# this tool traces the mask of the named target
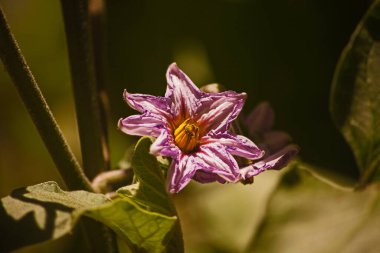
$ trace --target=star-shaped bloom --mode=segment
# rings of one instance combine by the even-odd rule
[[[168,86],[164,97],[124,92],[124,99],[131,107],[141,113],[119,120],[119,128],[124,132],[131,135],[146,136],[151,136],[156,138],[150,149],[152,155],[171,157],[172,161],[168,173],[168,190],[172,193],[178,192],[186,186],[191,179],[204,183],[216,181],[221,183],[230,182],[236,182],[258,174],[255,167],[248,167],[241,171],[235,157],[241,157],[251,160],[257,160],[263,157],[265,152],[259,148],[249,139],[241,135],[237,135],[229,131],[231,123],[236,119],[242,108],[247,94],[228,91],[217,93],[206,93],[197,88],[189,78],[174,63],[169,66],[166,74]]]

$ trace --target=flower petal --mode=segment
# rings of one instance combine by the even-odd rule
[[[275,116],[274,111],[268,102],[262,102],[249,114],[245,121],[245,123],[248,127],[249,133],[250,135],[261,134],[272,129],[274,122]]]
[[[191,179],[197,180],[198,182],[205,183],[216,181],[221,183],[230,182],[237,182],[240,178],[238,166],[236,161],[233,157],[224,147],[224,146],[218,143],[211,143],[199,147],[199,151],[188,155],[183,153],[179,154],[176,158],[173,159],[168,175],[168,188],[171,193],[175,193],[178,192],[186,186]]]
[[[150,115],[143,114],[141,115],[133,115],[123,119],[119,119],[118,125],[119,129],[126,133],[130,135],[145,136],[151,136],[156,137],[160,135],[162,129],[167,128],[165,123],[161,118]]]
[[[203,98],[200,101],[200,105],[198,109],[196,115],[200,118],[196,120],[203,129],[204,135],[210,131],[214,133],[225,132],[229,129],[231,122],[236,119],[242,108],[244,104],[246,97],[246,93],[238,93],[231,91],[229,91],[213,94],[204,94]]]
[[[170,110],[168,98],[156,96],[141,94],[132,94],[127,92],[127,90],[124,90],[124,94],[123,95],[125,100],[128,104],[129,106],[138,111],[142,113],[147,112],[148,112],[164,116],[164,117],[168,118]]]
[[[176,158],[178,159],[173,159],[167,177],[167,185],[169,193],[177,193],[185,187],[190,181],[199,167],[194,161],[195,157],[191,155],[182,154]]]
[[[292,140],[290,136],[286,133],[282,131],[268,131],[263,134],[262,139],[262,143],[259,144],[260,146],[261,147],[268,151],[269,154],[272,154],[278,151],[288,145],[291,141]]]
[[[226,149],[224,146],[218,143],[211,143],[199,146],[199,151],[195,154],[198,159],[196,161],[201,168],[201,170],[207,173],[215,174],[224,180],[228,182],[236,182],[239,178],[239,172],[238,165],[236,161],[233,157]]]
[[[200,183],[205,183],[218,182],[223,184],[227,181],[216,174],[200,170],[197,170],[194,176],[193,175],[193,179]]]
[[[193,83],[188,76],[179,69],[175,63],[174,63],[169,66],[166,74],[168,85],[165,97],[170,99],[171,113],[176,117],[180,116],[182,119],[186,119],[195,114],[199,104],[199,99],[201,96],[201,92]]]
[[[278,152],[258,162],[241,169],[240,172],[242,179],[245,179],[253,177],[259,174],[264,171],[269,170],[278,170],[286,166],[291,159],[297,154],[299,149],[296,145],[288,145],[288,146],[284,148]]]
[[[170,133],[167,129],[163,129],[157,138],[152,144],[150,148],[150,153],[157,156],[157,155],[166,156],[170,157],[175,158],[179,155],[180,151],[178,147],[174,144],[173,139]]]
[[[223,134],[217,134],[219,135],[206,136],[201,139],[201,142],[211,143],[212,142],[219,143],[225,146],[226,150],[233,155],[243,157],[252,160],[259,159],[263,157],[265,152],[259,148],[249,139],[241,135],[236,135],[225,133]]]

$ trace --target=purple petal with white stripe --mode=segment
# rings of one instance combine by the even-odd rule
[[[200,167],[194,162],[196,158],[192,155],[186,155],[182,154],[177,157],[178,158],[173,160],[170,166],[167,178],[167,188],[170,193],[176,193],[182,190],[190,181],[193,177],[196,172]]]
[[[235,135],[228,133],[223,134],[206,136],[200,141],[207,143],[219,143],[226,147],[226,149],[230,154],[246,158],[251,160],[255,160],[259,159],[263,157],[265,152],[259,148],[249,139],[241,135]]]
[[[295,145],[289,145],[284,148],[276,153],[260,161],[241,169],[240,171],[241,177],[242,179],[246,179],[252,177],[253,177],[267,170],[277,170],[282,168],[286,166],[291,159],[298,153],[298,147]]]
[[[168,98],[149,95],[141,94],[136,94],[128,93],[125,89],[124,91],[124,99],[128,104],[129,106],[138,111],[142,113],[147,112],[153,113],[157,116],[163,116],[168,117],[170,116],[169,112],[170,110]]]
[[[182,116],[183,118],[187,118],[192,115],[194,115],[199,105],[199,100],[201,96],[201,92],[186,75],[179,69],[175,63],[174,63],[169,66],[166,74],[168,85],[165,97],[170,100],[170,104],[171,112],[175,117]]]
[[[176,159],[174,160],[171,166],[168,177],[172,179],[168,182],[168,188],[170,192],[175,193],[179,191],[189,183],[190,179],[194,179],[201,183],[208,183],[216,181],[221,183],[230,182],[237,182],[240,178],[238,166],[235,160],[225,149],[223,145],[219,144],[202,145],[199,152],[189,155],[180,155],[179,163]]]
[[[153,115],[147,115],[144,114],[140,115],[135,115],[119,120],[118,125],[119,129],[126,133],[130,135],[145,136],[149,136],[158,137],[163,129],[167,127],[165,122],[161,119]]]
[[[238,164],[231,154],[227,151],[225,146],[221,144],[217,143],[212,143],[208,144],[199,146],[199,150],[196,154],[198,159],[197,161],[203,171],[217,175],[228,182],[235,182],[238,180],[239,172]]]
[[[166,129],[164,129],[157,138],[152,144],[150,148],[150,153],[157,156],[161,156],[176,157],[180,154],[180,150],[174,143],[171,136],[170,135]]]
[[[219,133],[228,131],[231,122],[235,120],[239,114],[245,102],[246,97],[246,93],[238,93],[230,91],[214,94],[205,94],[201,100],[202,106],[197,111],[196,117],[199,117],[198,122],[205,128],[205,132]]]

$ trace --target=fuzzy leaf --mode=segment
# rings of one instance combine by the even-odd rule
[[[162,173],[161,169],[155,157],[149,153],[149,148],[152,143],[151,139],[147,137],[142,137],[136,145],[135,152],[132,158],[132,165],[136,177],[140,183],[139,188],[134,198],[137,201],[148,207],[149,209],[166,214],[171,215],[175,215],[175,211],[173,205],[169,196],[165,188],[165,180]]]
[[[155,253],[163,252],[168,242],[167,235],[172,229],[176,221],[176,217],[170,217],[157,213],[147,211],[129,199],[125,198],[116,200],[111,203],[85,211],[85,214],[109,226],[128,243],[133,252],[139,252],[143,251]]]
[[[40,184],[15,190],[11,194],[1,199],[0,214],[0,242],[0,252],[11,250],[27,245],[47,240],[56,239],[70,232],[74,224],[74,218],[72,215],[73,210],[82,211],[86,209],[101,205],[110,201],[104,195],[86,192],[87,191],[76,191],[70,192],[62,191],[55,182],[46,182]]]
[[[354,154],[360,175],[359,186],[363,186],[369,182],[374,180],[378,181],[380,176],[379,170],[380,166],[380,73],[380,1],[376,0],[373,4],[364,17],[353,34],[340,59],[334,78],[331,99],[331,111],[336,124],[351,147]]]
[[[379,214],[380,208],[380,192],[374,187],[370,187],[364,191],[360,192],[343,191],[332,187],[318,180],[305,170],[294,169],[287,172],[282,178],[280,185],[274,192],[269,202],[266,215],[256,233],[256,238],[252,241],[248,252],[266,252],[298,253],[307,252],[312,253],[335,252],[380,252],[380,246],[378,240],[380,221]]]
[[[142,137],[135,146],[135,152],[132,158],[132,165],[135,175],[139,182],[139,185],[135,195],[131,198],[140,204],[148,210],[170,215],[176,215],[176,211],[172,202],[171,198],[168,194],[165,187],[165,180],[163,176],[162,168],[159,164],[156,157],[152,156],[149,152],[150,146],[152,143],[151,139],[147,137]],[[167,252],[183,252],[184,250],[181,228],[179,222],[177,221],[173,228],[172,235],[169,239],[169,242],[167,246]],[[123,189],[119,193],[123,194]]]
[[[139,188],[139,183],[135,183],[130,185],[124,186],[118,189],[116,192],[119,196],[123,198],[124,197],[133,198],[136,194]]]
[[[129,199],[111,201],[101,194],[97,194],[84,191],[77,191],[69,192],[61,190],[55,182],[47,182],[13,191],[11,195],[1,199],[0,214],[0,231],[1,235],[0,244],[0,252],[4,252],[35,243],[58,238],[70,232],[77,221],[83,214],[99,221],[110,227],[128,242],[130,247],[136,251],[144,250],[148,252],[162,252],[168,242],[167,233],[171,231],[173,226],[176,222],[176,218],[145,210]]]

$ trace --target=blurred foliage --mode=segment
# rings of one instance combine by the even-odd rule
[[[375,1],[353,34],[348,45],[344,50],[337,68],[332,88],[331,101],[331,110],[337,125],[351,147],[354,153],[360,174],[360,179],[358,183],[358,187],[364,187],[369,181],[378,181],[380,177],[380,109],[380,29],[380,1]]]
[[[79,156],[77,129],[69,79],[67,56],[59,3],[54,1],[47,4],[43,1],[0,1],[11,27],[24,55],[57,119],[68,141]],[[1,196],[8,194],[11,190],[23,186],[36,184],[45,181],[54,180],[63,184],[48,153],[17,93],[4,68],[0,68],[0,101],[1,105],[0,115],[2,124],[0,124],[0,188]]]
[[[377,186],[370,187],[364,191],[355,193],[342,191],[325,184],[312,176],[307,171],[294,169],[287,172],[282,178],[278,187],[270,198],[267,209],[266,217],[257,231],[256,235],[247,252],[263,252],[267,253],[276,252],[290,253],[307,252],[313,253],[328,252],[379,252],[380,248],[378,241],[380,222],[379,214],[380,208],[380,196]]]
[[[261,220],[265,214],[267,200],[279,180],[280,173],[272,171],[259,175],[261,176],[256,178],[254,185],[228,184],[213,184],[201,185],[193,182],[181,192],[181,194],[175,196],[175,201],[178,212],[180,218],[184,236],[186,252],[193,253],[214,253],[228,252],[233,253],[240,252],[244,252],[252,236],[252,232],[259,226]]]

